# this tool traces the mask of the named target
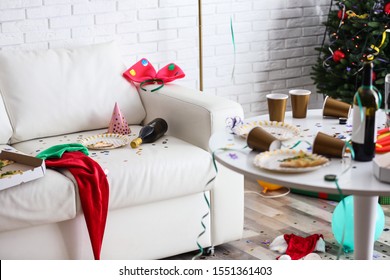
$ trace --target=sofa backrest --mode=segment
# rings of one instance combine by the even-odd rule
[[[129,124],[140,124],[146,114],[135,86],[126,81],[121,75],[126,69],[122,61],[117,47],[114,42],[69,49],[55,49],[31,51],[0,51],[0,90],[13,130],[11,144],[31,139],[103,128],[108,127],[116,101]]]
[[[12,128],[7,114],[5,109],[2,97],[0,96],[0,145],[3,144],[7,144],[9,141],[12,135]]]

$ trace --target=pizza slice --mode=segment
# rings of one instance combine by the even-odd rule
[[[110,143],[102,141],[98,141],[98,142],[91,144],[87,145],[88,148],[95,149],[108,148],[113,146],[115,144],[111,143]]]
[[[312,167],[322,165],[328,162],[328,159],[324,157],[307,153],[300,151],[296,156],[287,158],[281,160],[280,167],[293,168],[299,168]]]
[[[14,163],[14,161],[5,159],[0,159],[0,170],[4,167]]]
[[[0,174],[0,179],[7,178],[17,174],[23,174],[23,171],[19,170],[14,170],[12,171],[8,171]]]

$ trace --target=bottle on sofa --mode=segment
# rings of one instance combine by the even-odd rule
[[[147,124],[141,129],[137,138],[131,141],[130,145],[133,149],[138,147],[143,143],[151,143],[155,141],[161,137],[165,134],[168,128],[168,124],[167,123],[164,119],[160,118],[156,118]]]

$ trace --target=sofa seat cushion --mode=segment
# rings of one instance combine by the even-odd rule
[[[10,230],[36,225],[63,221],[76,217],[76,194],[75,187],[72,181],[58,172],[51,170],[47,170],[44,177],[9,188],[0,191],[0,232]],[[17,152],[14,148],[4,145],[0,145],[0,150],[4,150]]]
[[[122,73],[126,70],[116,43],[111,42],[69,49],[62,48],[45,50],[23,51],[14,50],[0,51],[0,92],[3,98],[14,132],[11,139],[11,144],[36,138],[67,134],[85,130],[101,129],[108,126],[116,102],[117,103],[129,124],[140,124],[146,114],[136,88],[122,77]]]
[[[201,192],[209,189],[214,185],[206,183],[216,175],[210,154],[202,149],[171,136],[164,136],[154,143],[141,145],[138,149],[133,149],[128,145],[119,148],[107,150],[89,150],[90,156],[97,161],[106,172],[110,188],[109,209],[115,209],[178,197]],[[84,138],[107,132],[105,129],[86,132],[26,141],[14,145],[17,149],[34,156],[51,146],[63,143],[74,143]],[[128,137],[132,139],[137,136],[141,126],[131,126],[132,134]],[[71,172],[63,171],[66,176],[72,178]],[[78,200],[78,211],[80,211],[80,205]]]

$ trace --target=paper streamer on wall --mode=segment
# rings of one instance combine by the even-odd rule
[[[235,37],[233,25],[233,21],[232,12],[233,14],[232,3],[233,1],[231,0],[230,3],[230,14],[231,12],[230,21],[230,27],[231,37],[233,48],[233,67],[231,75],[231,79],[233,80],[235,72],[236,60],[236,48]]]
[[[233,67],[231,77],[233,79],[235,71],[236,59],[236,48],[234,32],[233,25],[233,21],[231,16],[230,18],[230,26],[232,41],[234,53],[233,52],[234,58]]]

